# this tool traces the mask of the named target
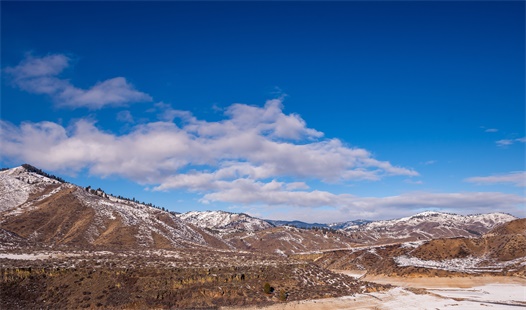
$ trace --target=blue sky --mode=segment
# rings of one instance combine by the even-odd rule
[[[134,197],[178,212],[221,209],[269,218],[327,222],[364,218],[381,219],[403,216],[430,209],[464,214],[499,211],[525,217],[525,2],[235,2],[2,2],[1,7],[1,62],[2,66],[0,156],[2,166],[12,167],[27,162],[79,185],[100,187],[113,194]]]

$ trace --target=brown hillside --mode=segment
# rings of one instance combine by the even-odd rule
[[[412,255],[419,258],[429,260],[436,260],[458,258],[463,258],[469,256],[481,257],[485,256],[496,259],[500,261],[508,261],[526,256],[526,219],[517,219],[501,225],[480,238],[469,238],[439,239],[430,241],[422,245],[413,251]]]
[[[519,234],[526,235],[526,218],[522,218],[520,219],[514,220],[503,224],[496,227],[487,233],[489,234],[502,235]]]
[[[241,232],[226,235],[222,238],[238,249],[256,251],[266,253],[289,254],[315,251],[336,249],[349,248],[356,245],[350,237],[343,233],[327,230],[308,230],[285,226],[281,227],[275,227],[255,232]]]
[[[124,249],[148,248],[153,249],[169,249],[191,247],[213,247],[219,249],[227,249],[228,245],[219,238],[209,234],[196,227],[190,227],[168,212],[136,203],[110,200],[87,192],[83,189],[72,185],[63,185],[59,188],[55,186],[54,191],[46,189],[47,196],[32,195],[28,201],[17,208],[0,213],[0,228],[12,234],[16,235],[33,244],[79,248]]]

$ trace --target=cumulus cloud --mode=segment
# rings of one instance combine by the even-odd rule
[[[80,119],[67,128],[53,122],[27,123],[16,126],[7,122],[2,122],[1,142],[3,146],[3,156],[27,161],[46,169],[59,169],[76,171],[86,167],[95,176],[119,175],[143,183],[156,185],[158,190],[183,188],[198,191],[213,191],[219,182],[231,182],[242,179],[236,184],[240,186],[243,180],[251,181],[286,178],[296,178],[306,180],[320,180],[326,182],[343,182],[351,180],[377,180],[390,175],[417,176],[417,172],[411,169],[395,166],[387,161],[376,160],[366,149],[349,147],[339,140],[323,138],[323,133],[307,127],[305,121],[295,114],[283,114],[281,100],[269,100],[263,107],[235,104],[225,110],[225,119],[215,122],[200,120],[187,111],[177,111],[164,106],[164,118],[160,121],[137,125],[127,134],[117,135],[101,131],[94,122]],[[298,183],[287,187],[302,187]]]
[[[59,78],[58,75],[70,65],[71,59],[65,55],[59,54],[55,54],[42,57],[36,57],[29,55],[16,66],[4,68],[4,71],[10,78],[14,85],[21,89],[32,93],[49,95],[55,102],[58,106],[63,107],[76,108],[83,107],[91,109],[100,109],[106,106],[120,106],[135,102],[151,101],[153,99],[149,95],[137,90],[123,77],[116,77],[97,83],[89,89],[82,89],[74,86],[66,79]]]
[[[490,184],[508,183],[512,184],[518,187],[526,187],[526,171],[517,171],[515,172],[511,172],[506,174],[502,174],[489,176],[483,176],[473,177],[465,179],[466,182],[481,184],[492,185]]]

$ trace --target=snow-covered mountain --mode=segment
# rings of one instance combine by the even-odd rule
[[[431,211],[427,211],[412,216],[391,220],[376,221],[356,226],[350,226],[344,229],[350,236],[360,242],[372,244],[426,240],[441,238],[464,237],[477,237],[485,233],[496,226],[517,218],[507,213],[496,213],[469,215],[461,215]]]
[[[0,228],[28,241],[41,244],[83,247],[138,248],[161,248],[206,247],[212,244],[216,247],[228,248],[221,240],[198,228],[191,227],[174,215],[162,210],[136,202],[117,198],[98,191],[89,190],[72,184],[61,182],[23,167],[17,167],[0,172]]]
[[[245,231],[252,232],[262,230],[273,227],[274,226],[266,221],[248,215],[243,213],[233,213],[222,211],[193,211],[182,214],[178,214],[177,217],[184,221],[199,227],[216,231],[223,234],[228,233]]]

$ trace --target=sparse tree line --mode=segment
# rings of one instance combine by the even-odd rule
[[[132,202],[155,208],[167,212],[174,214],[178,214],[163,207],[160,207],[151,203],[141,202],[135,199],[135,197],[131,198],[131,199],[126,197],[120,196],[116,196],[111,194],[109,195],[105,193],[99,186],[96,190],[90,187],[92,186],[88,186],[84,189],[91,194],[107,199],[111,199],[109,196],[115,197],[121,200]],[[61,183],[67,183],[65,180],[57,176],[47,173],[40,169],[28,164],[23,164],[22,167],[26,169],[28,172],[32,172],[40,175],[57,181]],[[9,168],[0,168],[0,172],[1,171],[9,170]]]
[[[107,199],[110,199],[110,196],[114,197],[120,200],[123,200],[127,202],[131,202],[144,205],[146,206],[155,208],[163,211],[168,212],[175,214],[177,213],[173,212],[172,212],[167,209],[163,207],[160,207],[151,203],[141,202],[134,197],[130,199],[131,198],[124,197],[120,195],[117,196],[112,194],[106,194],[100,187],[96,189],[91,188],[91,186],[88,186],[84,188],[88,193]]]
[[[67,182],[63,179],[54,175],[49,174],[43,171],[42,170],[28,164],[24,164],[21,166],[27,170],[27,171],[35,173],[43,176],[57,181],[61,183],[65,183]],[[7,170],[3,168],[2,168],[2,170]]]

